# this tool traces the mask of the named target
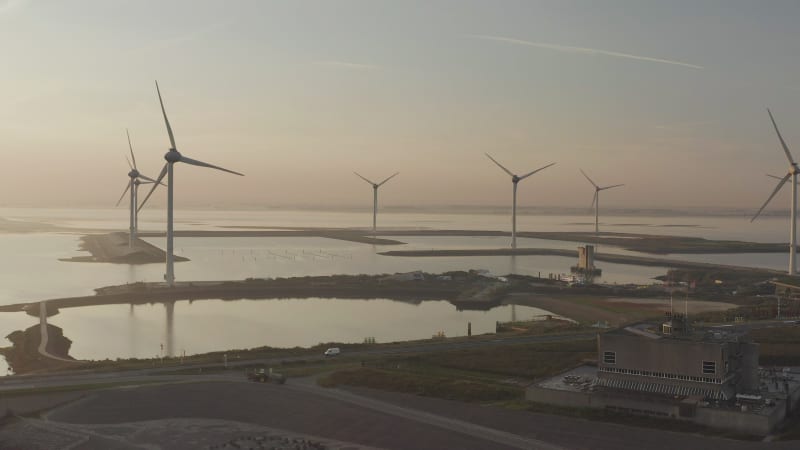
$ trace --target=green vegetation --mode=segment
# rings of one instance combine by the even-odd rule
[[[577,365],[587,359],[593,359],[596,355],[596,343],[592,340],[570,342],[500,346],[434,353],[403,358],[406,364],[412,367],[434,367],[503,376],[521,377],[532,380],[552,375]]]
[[[358,386],[470,402],[495,402],[522,399],[525,386],[537,378],[553,375],[570,368],[595,355],[595,343],[591,340],[556,343],[509,345],[430,353],[397,357],[388,357],[365,361],[362,367],[339,370],[321,378],[319,384],[329,387],[341,385]]]

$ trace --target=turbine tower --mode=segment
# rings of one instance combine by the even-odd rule
[[[490,155],[486,153],[487,157],[504,171],[511,176],[511,180],[513,184],[512,216],[512,235],[511,248],[516,250],[516,216],[517,194],[517,186],[520,181],[525,179],[536,173],[549,167],[556,163],[552,163],[521,176],[516,175],[503,166]]]
[[[175,142],[174,135],[167,117],[158,85],[156,80],[156,85],[159,101],[161,108],[170,142],[170,148],[164,156],[166,162],[153,186],[141,204],[138,209],[142,208],[153,192],[165,176],[168,176],[167,187],[167,233],[166,266],[165,281],[171,288],[174,284],[174,278],[173,229],[173,214],[174,164],[180,162],[191,165],[210,168],[241,176],[243,176],[243,174],[197,160],[191,159],[178,152]]]
[[[131,170],[128,174],[130,179],[116,205],[118,206],[128,191],[130,191],[130,214],[129,237],[129,247],[133,248],[134,243],[138,229],[138,212],[136,207],[138,191],[138,185],[153,183],[156,181],[144,175],[139,172],[136,163],[135,157],[133,152],[129,133],[126,128],[126,133],[128,140],[131,160],[126,159]],[[146,180],[144,182],[140,180]]]
[[[400,173],[397,172],[387,178],[380,183],[376,183],[355,172],[353,173],[368,183],[373,187],[373,194],[374,199],[373,204],[373,222],[372,233],[374,238],[376,231],[376,220],[378,200],[378,188],[387,182],[394,177]]]
[[[752,223],[755,220],[788,180],[792,177],[792,191],[790,207],[790,238],[789,261],[789,275],[794,275],[796,272],[796,251],[797,243],[796,239],[797,211],[797,185],[798,165],[793,158],[786,143],[783,138],[773,117],[770,110],[767,109],[768,114],[786,156],[790,165],[788,173],[780,180],[774,190],[751,220]]]
[[[603,187],[598,186],[581,168],[580,170],[581,172],[586,179],[592,184],[595,189],[595,192],[593,197],[592,206],[595,210],[595,234],[599,234],[599,192],[605,190],[612,189],[612,188],[624,186],[624,184],[620,184],[607,186]]]

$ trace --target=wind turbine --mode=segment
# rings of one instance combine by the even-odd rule
[[[787,146],[769,109],[767,109],[768,114],[790,165],[788,173],[779,181],[776,187],[771,194],[751,220],[752,223],[755,220],[788,180],[792,178],[791,212],[790,223],[789,275],[794,275],[796,272],[796,249],[797,243],[796,239],[797,211],[797,185],[798,165],[793,158]]]
[[[624,184],[620,184],[607,186],[603,187],[598,186],[594,181],[590,179],[588,175],[581,169],[580,170],[584,177],[595,187],[595,192],[593,198],[592,205],[595,209],[595,233],[598,234],[599,232],[599,192],[605,190],[612,189],[612,188],[624,186]]]
[[[128,130],[126,128],[126,133],[129,145],[131,160],[126,159],[131,170],[128,174],[130,179],[116,205],[118,206],[128,191],[130,191],[130,215],[129,238],[129,247],[133,248],[134,243],[138,229],[138,212],[136,207],[138,192],[138,186],[141,184],[154,183],[153,179],[141,174],[138,170]],[[142,179],[147,181],[141,181]]]
[[[503,166],[487,153],[485,153],[487,157],[509,175],[511,176],[511,180],[513,184],[512,220],[512,235],[511,248],[516,250],[516,216],[517,194],[517,186],[520,181],[525,179],[536,173],[549,167],[556,163],[552,163],[521,176],[516,175]]]
[[[166,162],[153,186],[138,208],[140,210],[166,175],[168,176],[167,187],[167,238],[166,261],[166,269],[165,280],[170,287],[174,286],[173,218],[174,164],[180,162],[197,166],[215,169],[237,175],[243,176],[243,174],[197,160],[192,159],[184,156],[177,150],[173,133],[167,117],[158,85],[156,80],[156,85],[159,101],[161,108],[170,142],[170,148],[164,156]]]
[[[374,200],[373,205],[373,222],[372,233],[374,238],[376,231],[376,220],[378,200],[378,188],[387,182],[394,177],[400,173],[397,172],[387,178],[380,183],[376,183],[368,179],[356,172],[353,173],[368,183],[373,187]]]

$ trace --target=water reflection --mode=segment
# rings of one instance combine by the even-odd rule
[[[166,312],[166,356],[171,357],[175,356],[174,349],[174,319],[175,301],[166,301],[164,305]]]
[[[375,337],[378,342],[387,342],[429,338],[440,331],[448,337],[467,335],[467,324],[471,321],[473,334],[494,333],[496,321],[540,319],[550,313],[541,309],[523,306],[502,305],[487,311],[458,311],[451,303],[444,301],[425,301],[418,304],[381,299],[366,300],[309,298],[305,299],[179,301],[148,305],[111,305],[77,308],[65,308],[49,320],[63,328],[73,341],[71,356],[80,359],[148,357],[160,354],[176,356],[184,350],[188,354],[265,346],[279,347],[310,346],[326,342],[361,342],[367,337]],[[129,333],[118,333],[127,329]]]

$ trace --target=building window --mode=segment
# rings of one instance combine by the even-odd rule
[[[710,361],[702,361],[702,373],[705,374],[716,374],[716,362]]]
[[[605,351],[603,355],[603,363],[606,364],[616,364],[616,352],[609,351]]]

